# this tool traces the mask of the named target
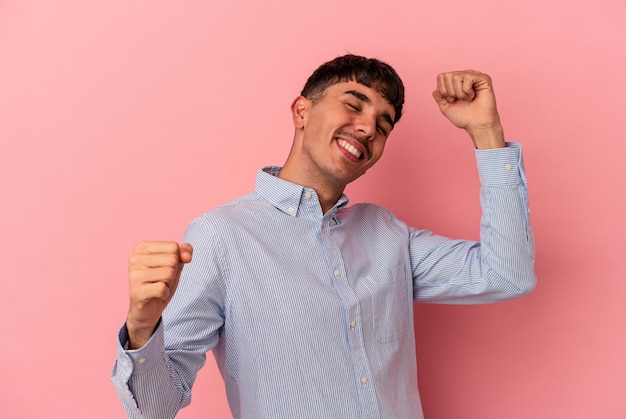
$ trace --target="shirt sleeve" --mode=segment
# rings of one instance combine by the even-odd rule
[[[117,357],[111,376],[122,404],[129,418],[174,418],[179,410],[191,402],[191,390],[198,371],[205,363],[206,353],[216,346],[219,340],[219,331],[223,324],[223,301],[224,297],[219,244],[206,226],[196,219],[187,230],[184,241],[192,244],[194,251],[192,263],[185,265],[175,294],[165,310],[158,326],[151,338],[143,347],[135,350],[127,350],[128,332],[124,325],[120,330],[117,345]]]
[[[183,398],[182,386],[164,350],[164,344],[163,323],[161,321],[151,338],[142,348],[134,350],[127,350],[128,338],[128,332],[125,325],[120,330],[117,345],[117,356],[112,374],[112,378],[121,402],[129,418],[173,418],[181,406],[181,402]]]
[[[505,148],[475,151],[481,185],[480,196],[482,211],[480,230],[480,241],[454,240],[433,234],[425,230],[412,230],[410,240],[410,253],[414,282],[414,300],[435,303],[472,304],[498,302],[524,295],[534,289],[536,282],[534,267],[535,254],[533,233],[530,223],[526,176],[521,151],[521,144],[508,142]]]

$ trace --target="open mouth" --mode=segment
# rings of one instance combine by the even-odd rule
[[[354,156],[355,159],[359,160],[363,160],[364,157],[362,152],[360,151],[355,147],[347,141],[340,138],[337,141],[338,145],[348,152],[350,155]]]

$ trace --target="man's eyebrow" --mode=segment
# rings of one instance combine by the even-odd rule
[[[371,103],[371,101],[369,97],[362,93],[354,90],[350,90],[345,92],[345,93],[354,96],[360,100],[366,103]]]
[[[350,90],[345,92],[345,94],[348,94],[353,96],[365,103],[369,104],[371,103],[371,99],[366,95],[360,92],[354,90]],[[392,118],[391,117],[388,112],[385,112],[381,115],[385,120],[391,127],[393,129],[395,125]]]

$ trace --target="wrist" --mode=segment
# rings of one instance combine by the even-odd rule
[[[129,317],[126,322],[126,327],[128,334],[128,349],[138,349],[145,345],[150,339],[154,333],[158,326],[160,320],[155,324],[145,325],[147,324],[138,324],[135,322],[133,322]]]
[[[474,144],[475,148],[480,150],[487,149],[501,148],[506,146],[504,138],[504,134],[502,126],[499,123],[497,126],[467,130]]]

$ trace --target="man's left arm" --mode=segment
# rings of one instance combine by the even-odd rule
[[[497,109],[491,79],[488,75],[473,71],[461,71],[439,74],[437,82],[437,89],[432,93],[441,111],[454,125],[467,131],[474,144],[481,183],[481,204],[483,212],[481,220],[481,238],[480,243],[443,238],[424,231],[416,231],[412,234],[411,251],[415,282],[415,299],[423,301],[457,303],[477,303],[499,301],[525,294],[534,288],[536,281],[534,270],[534,241],[528,213],[528,199],[526,179],[520,144],[506,143]]]

